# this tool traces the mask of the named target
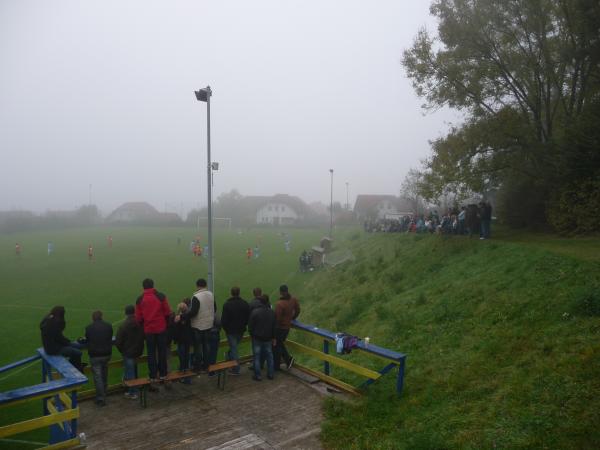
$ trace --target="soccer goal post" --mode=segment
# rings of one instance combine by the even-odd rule
[[[230,231],[232,227],[232,218],[220,217],[213,217],[213,224],[216,226],[226,227]],[[198,217],[197,224],[197,228],[199,228],[201,224],[203,225],[207,225],[208,223],[208,217]]]

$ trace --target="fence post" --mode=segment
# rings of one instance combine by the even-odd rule
[[[73,418],[71,424],[71,438],[76,438],[77,436],[77,432],[78,422],[77,418]],[[75,410],[78,406],[77,399],[77,390],[73,390],[72,392],[71,390],[71,408]]]
[[[398,370],[397,381],[397,385],[396,387],[398,396],[400,396],[402,392],[403,388],[404,373],[405,367],[405,357],[404,357],[402,358],[401,358]]]
[[[329,354],[329,342],[326,338],[323,341],[323,353],[328,354]],[[325,375],[330,375],[330,365],[328,361],[324,361],[324,366],[323,371]]]

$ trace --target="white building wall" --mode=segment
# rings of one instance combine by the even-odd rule
[[[387,214],[398,214],[399,212],[397,208],[393,205],[391,201],[387,200],[382,200],[384,201],[379,202],[377,206],[377,215],[378,219],[383,219],[385,218]]]
[[[282,225],[294,223],[298,219],[298,215],[290,206],[279,203],[270,203],[265,205],[257,211],[256,218],[256,224],[267,223],[271,224],[279,222]]]

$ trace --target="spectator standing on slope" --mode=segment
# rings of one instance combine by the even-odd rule
[[[142,327],[137,322],[135,318],[135,307],[129,304],[125,309],[126,318],[119,328],[116,336],[115,345],[122,355],[123,365],[123,380],[130,380],[138,378],[137,363],[136,359],[140,357],[143,353],[144,347],[144,332]],[[138,395],[138,388],[128,388],[124,397],[131,399],[137,399]]]
[[[193,336],[194,358],[193,368],[196,373],[208,370],[209,360],[209,343],[210,331],[214,324],[216,307],[213,293],[208,290],[206,280],[201,278],[196,281],[197,291],[192,295],[190,309],[185,313],[180,315],[180,319],[189,320],[191,325]]]
[[[108,386],[108,363],[111,358],[112,350],[112,345],[113,329],[111,324],[103,320],[102,311],[94,311],[92,315],[92,324],[88,325],[85,330],[85,334],[96,393],[95,405],[100,406],[106,406],[106,397]]]
[[[171,313],[171,311],[166,295],[154,289],[154,283],[152,279],[147,278],[142,282],[143,290],[143,294],[137,298],[135,313],[136,321],[143,326],[146,341],[148,362],[149,376],[152,382],[157,380],[157,373],[163,382],[167,375],[167,328],[168,318]]]
[[[293,365],[294,359],[289,353],[285,345],[285,341],[289,333],[291,326],[291,322],[299,316],[300,312],[300,306],[298,300],[290,295],[287,285],[280,285],[280,297],[275,306],[276,324],[275,338],[276,342],[274,350],[274,359],[275,371],[279,370],[282,357],[288,369]]]
[[[231,287],[231,297],[224,304],[221,319],[222,326],[226,333],[229,346],[228,356],[228,360],[233,360],[238,361],[238,365],[231,369],[230,373],[238,376],[240,371],[239,360],[238,347],[246,330],[250,311],[248,303],[240,297],[240,287]]]
[[[269,299],[267,295],[264,295],[260,298],[261,302],[261,306],[253,309],[249,317],[248,326],[249,332],[252,338],[252,346],[254,357],[253,361],[254,371],[253,379],[256,381],[261,381],[261,368],[265,360],[267,364],[267,375],[268,379],[272,380],[274,376],[274,365],[272,348],[275,343],[276,318],[275,314],[269,306]]]

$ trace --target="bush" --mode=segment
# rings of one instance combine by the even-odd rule
[[[597,286],[593,286],[575,292],[574,296],[573,313],[579,315],[596,317],[600,316],[600,292]]]
[[[572,184],[556,192],[549,204],[547,213],[549,222],[559,233],[568,234],[586,234],[600,232],[600,179],[594,179],[590,178]]]

